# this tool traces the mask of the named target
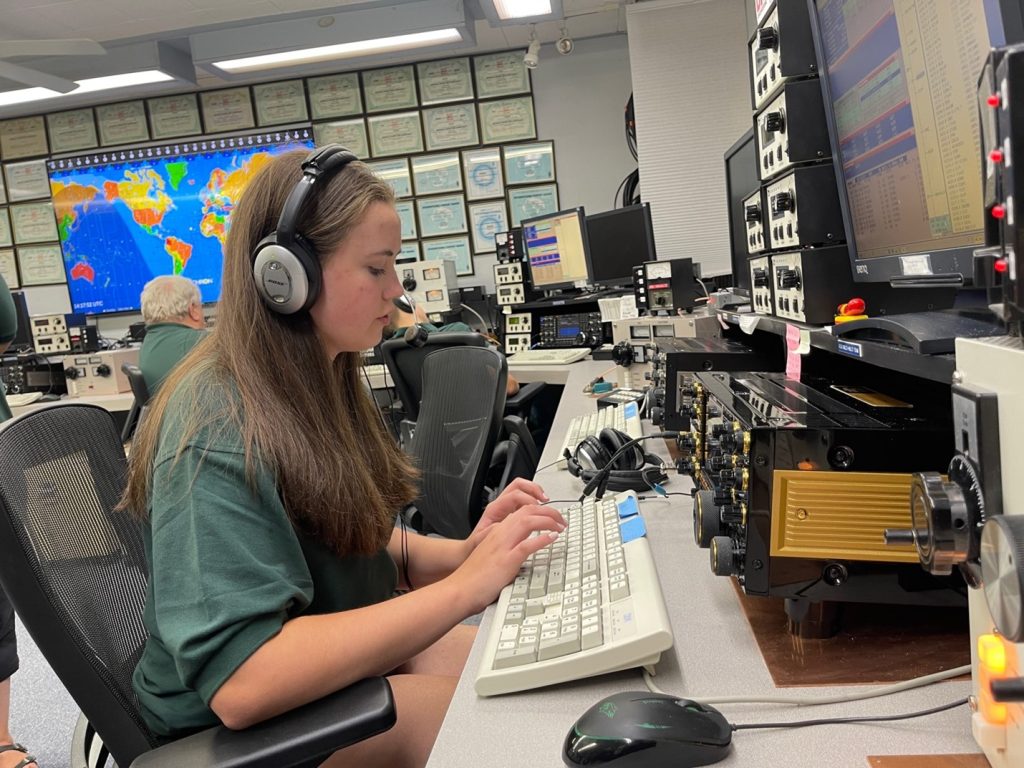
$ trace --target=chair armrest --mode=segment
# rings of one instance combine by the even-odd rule
[[[521,413],[526,406],[543,390],[546,385],[545,382],[531,382],[521,385],[516,395],[506,398],[505,411],[506,413],[510,412]]]
[[[209,768],[274,768],[318,765],[333,752],[391,728],[397,720],[390,685],[384,677],[373,677],[361,681],[316,701],[241,731],[232,731],[220,725],[155,749],[136,758],[130,768],[180,768],[184,766],[205,766]]]

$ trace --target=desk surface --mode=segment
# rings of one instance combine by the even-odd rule
[[[100,406],[111,412],[129,411],[134,401],[133,395],[129,392],[109,395],[95,395],[79,397],[69,397],[65,395],[58,401],[36,401],[27,405],[11,408],[13,416],[19,416],[50,405],[55,402],[66,403],[91,404]]]
[[[859,688],[775,688],[729,579],[713,576],[708,564],[708,553],[694,545],[691,532],[691,501],[687,496],[641,502],[676,641],[658,664],[656,682],[666,692],[694,697],[736,695],[826,695],[856,692]],[[640,671],[627,671],[518,694],[487,698],[477,697],[472,686],[493,616],[493,605],[487,612],[428,764],[429,768],[532,766],[543,768],[561,766],[561,745],[573,721],[599,699],[616,691],[645,689]],[[792,768],[868,768],[868,755],[979,753],[970,733],[969,710],[963,708],[911,721],[740,732],[734,737],[734,750],[721,766],[788,766]],[[729,722],[773,722],[828,717],[910,713],[970,695],[970,681],[955,681],[864,702],[808,708],[755,705],[720,705]],[[582,391],[587,382],[607,367],[607,361],[576,363],[549,373],[567,385],[540,466],[553,462],[570,418],[597,407]],[[552,499],[577,497],[582,485],[565,471],[551,468],[536,476]],[[687,491],[691,486],[686,476],[672,476],[667,491]],[[662,445],[649,449],[667,455]]]

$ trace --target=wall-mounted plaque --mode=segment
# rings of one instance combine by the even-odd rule
[[[469,60],[466,57],[416,64],[418,77],[421,103],[425,105],[457,101],[472,100],[474,95]]]
[[[414,112],[369,117],[368,122],[371,151],[374,157],[415,154],[423,151],[424,147],[419,112]]]
[[[51,197],[45,160],[33,160],[16,163],[8,163],[4,165],[4,173],[9,200],[13,202]]]
[[[372,162],[367,164],[375,173],[391,186],[397,198],[412,197],[412,185],[408,159],[402,158],[395,160]]]
[[[547,184],[530,187],[517,187],[508,189],[508,195],[510,222],[513,227],[519,226],[523,219],[554,213],[559,211],[557,184]]]
[[[5,208],[0,208],[0,246],[5,247],[9,247],[13,245],[13,237],[8,210]]]
[[[462,151],[466,196],[468,200],[475,200],[504,196],[504,184],[500,152],[498,146],[479,149]]]
[[[418,106],[414,70],[412,65],[363,72],[363,87],[367,113],[406,109]]]
[[[17,248],[17,257],[22,285],[26,286],[35,285],[44,285],[66,282],[61,249],[57,243],[37,246],[21,247]]]
[[[474,66],[476,77],[478,98],[482,99],[492,97],[512,95],[530,92],[530,81],[528,71],[524,64],[522,51],[511,51],[474,57]]]
[[[479,139],[475,110],[472,104],[466,103],[433,108],[424,110],[423,117],[427,151],[431,151],[479,144]]]
[[[462,178],[458,152],[436,155],[430,155],[412,158],[412,171],[416,195],[458,192],[462,190]]]
[[[426,237],[464,233],[468,231],[464,198],[460,195],[441,196],[417,199],[416,202],[421,236]]]
[[[18,118],[0,122],[0,156],[5,160],[10,160],[45,155],[49,152],[44,121],[40,115],[30,117]]]
[[[100,143],[105,146],[128,144],[147,141],[150,139],[144,101],[138,100],[129,102],[99,106],[95,108],[99,131]]]
[[[468,205],[471,232],[473,241],[473,249],[475,253],[487,253],[496,251],[495,236],[498,232],[506,232],[509,228],[505,203],[503,199],[473,203]]]
[[[536,138],[536,129],[532,96],[528,96],[480,103],[479,106],[482,140],[484,144],[524,140]]]
[[[162,139],[203,133],[196,94],[190,93],[149,99],[147,101],[150,116],[152,139]]]
[[[455,263],[456,275],[461,276],[475,274],[469,244],[469,238],[465,236],[422,241],[422,260],[429,261],[439,259],[451,260]]]
[[[321,146],[331,143],[340,144],[348,149],[361,159],[370,158],[370,152],[365,121],[362,117],[354,119],[334,121],[314,124],[313,129],[316,145]]]
[[[200,93],[200,99],[204,124],[206,133],[213,133],[240,130],[255,127],[255,119],[249,90],[246,86],[216,91]]]
[[[0,274],[10,289],[15,289],[20,287],[15,257],[15,253],[13,249],[2,249],[0,252]]]
[[[401,249],[396,258],[396,263],[406,263],[420,260],[420,247],[418,242],[413,241],[411,242],[403,242]]]
[[[255,102],[257,119],[260,126],[277,125],[306,121],[308,117],[305,95],[304,82],[300,79],[253,85],[253,95]]]
[[[510,145],[503,148],[505,176],[508,185],[525,184],[536,184],[555,180],[555,170],[553,154],[553,142],[546,141],[517,145]]]
[[[399,215],[401,223],[401,236],[402,240],[413,240],[418,237],[418,233],[413,200],[403,200],[396,202],[395,207]]]
[[[46,119],[49,132],[51,151],[56,154],[94,148],[98,146],[98,137],[94,114],[92,108],[81,109],[51,114],[46,115]]]
[[[356,115],[362,112],[362,96],[357,72],[306,79],[312,117],[315,120]]]
[[[52,202],[42,202],[38,203],[28,203],[9,207],[11,218],[14,240],[17,245],[53,241],[57,241],[58,235]]]

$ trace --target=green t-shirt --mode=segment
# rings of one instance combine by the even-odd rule
[[[159,386],[170,372],[192,349],[206,334],[205,330],[195,329],[176,322],[149,324],[140,352],[139,365],[150,393],[155,394]]]
[[[14,339],[17,332],[17,316],[13,298],[4,278],[0,274],[0,347]],[[5,397],[5,387],[0,382],[0,422],[11,418],[12,414]]]
[[[143,535],[149,571],[144,621],[149,636],[133,679],[146,722],[155,735],[171,740],[219,722],[208,703],[217,690],[251,654],[295,616],[348,610],[390,599],[397,585],[396,567],[385,549],[373,556],[337,556],[316,541],[297,533],[287,516],[272,473],[258,470],[254,490],[247,484],[241,434],[224,419],[214,419],[218,427],[201,430],[188,444],[177,462],[173,456],[181,435],[181,421],[191,404],[195,377],[185,380],[172,397],[164,418],[153,473],[151,503]],[[217,404],[238,394],[225,385],[199,397],[198,409],[212,415],[221,412]]]

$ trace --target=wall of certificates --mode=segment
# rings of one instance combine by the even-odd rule
[[[340,142],[368,162],[395,190],[402,222],[403,249],[399,260],[452,259],[459,275],[475,275],[474,256],[495,252],[494,236],[526,218],[559,210],[553,141],[538,139],[530,77],[519,50],[384,68],[145,99],[0,121],[0,270],[11,288],[66,283],[60,245],[60,226],[51,198],[45,161],[54,156],[184,137],[242,132],[276,126],[312,126],[317,144]]]

